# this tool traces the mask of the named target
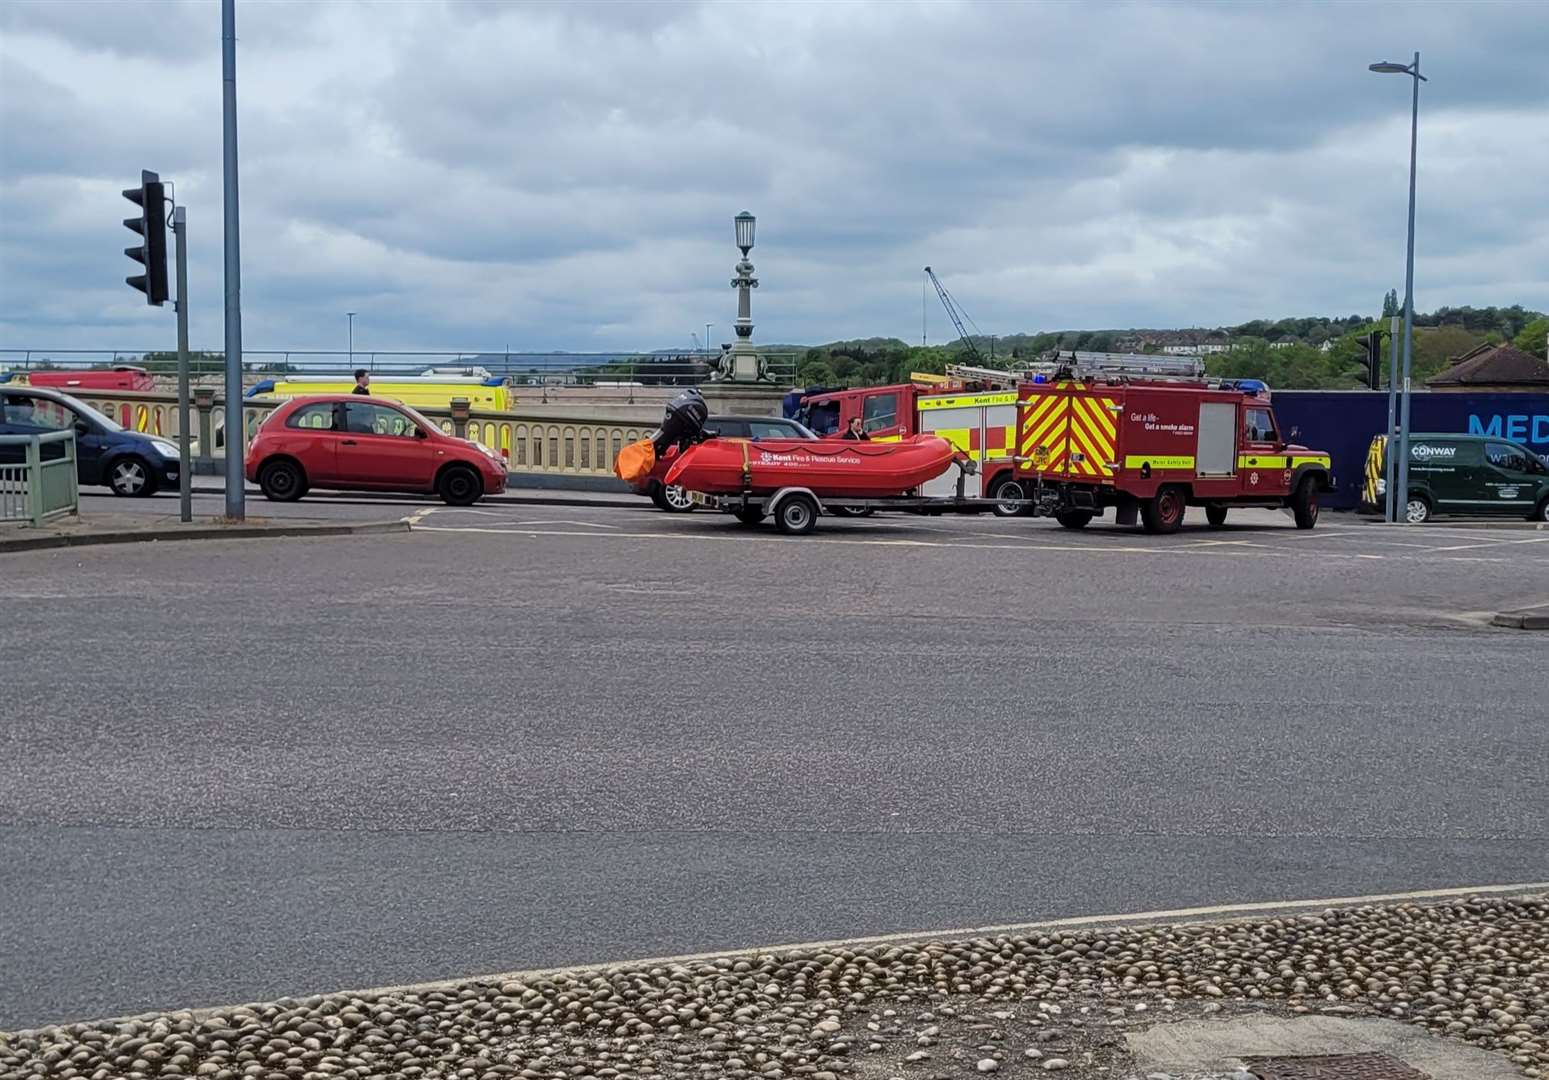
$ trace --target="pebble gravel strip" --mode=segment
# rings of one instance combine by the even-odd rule
[[[1027,936],[771,953],[669,965],[621,965],[605,970],[457,984],[453,988],[319,996],[191,1013],[181,1012],[0,1034],[0,1078],[52,1077],[97,1080],[206,1077],[216,1080],[337,1080],[508,1077],[524,1080],[946,1080],[983,1074],[1129,1077],[1121,1028],[1178,1016],[1258,1009],[1393,1017],[1500,1052],[1530,1077],[1549,1077],[1549,896],[1354,908],[1212,925],[1175,924],[1055,931]]]

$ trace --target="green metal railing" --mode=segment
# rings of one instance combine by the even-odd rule
[[[76,441],[74,431],[61,431],[42,435],[0,435],[0,523],[25,522],[37,527],[55,516],[79,513]],[[55,446],[60,448],[57,454],[44,450]],[[21,451],[20,462],[14,460],[17,450]]]

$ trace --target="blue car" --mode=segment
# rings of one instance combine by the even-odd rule
[[[79,484],[108,486],[119,496],[147,497],[162,487],[177,487],[179,475],[179,450],[177,444],[168,439],[130,431],[83,402],[52,390],[27,386],[0,386],[0,435],[33,435],[75,429]],[[0,446],[0,463],[21,463],[25,451],[22,446]],[[62,456],[63,446],[44,445],[44,458]]]

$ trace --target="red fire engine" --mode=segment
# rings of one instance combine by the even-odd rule
[[[1257,380],[1208,380],[1198,360],[1077,354],[1035,370],[1019,387],[1016,476],[1035,513],[1051,515],[1068,528],[1082,528],[1111,505],[1120,524],[1133,524],[1137,515],[1148,532],[1168,533],[1180,528],[1187,506],[1203,506],[1211,526],[1221,526],[1231,507],[1290,508],[1299,528],[1310,529],[1318,522],[1319,496],[1333,488],[1330,455],[1288,442],[1275,421],[1267,387]]]
[[[1133,524],[1138,516],[1148,532],[1173,532],[1182,524],[1186,506],[1203,506],[1211,526],[1223,525],[1230,507],[1283,507],[1291,509],[1299,528],[1312,528],[1318,519],[1318,497],[1333,487],[1329,454],[1289,443],[1277,426],[1266,386],[1256,381],[1207,379],[1199,359],[1075,352],[1013,373],[961,367],[948,370],[952,386],[894,385],[815,395],[802,403],[807,424],[820,434],[839,431],[856,415],[874,440],[927,432],[943,435],[979,462],[981,494],[998,500],[995,513],[1049,515],[1068,528],[1081,528],[1112,506],[1119,524]]]

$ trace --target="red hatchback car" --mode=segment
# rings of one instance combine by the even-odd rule
[[[470,506],[483,495],[503,492],[507,481],[507,463],[498,453],[470,440],[446,435],[432,422],[408,406],[362,395],[332,395],[293,398],[278,407],[263,421],[247,454],[246,477],[258,483],[267,498],[278,501],[298,500],[312,488],[436,494],[451,506]]]

